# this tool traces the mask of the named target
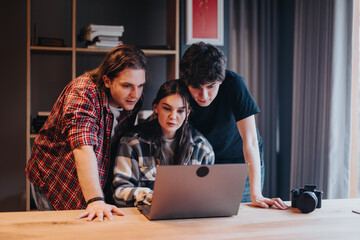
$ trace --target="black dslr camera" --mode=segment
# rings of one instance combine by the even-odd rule
[[[323,192],[319,190],[315,190],[316,186],[314,185],[305,185],[305,187],[304,188],[296,189],[297,188],[292,189],[291,194],[291,205],[293,208],[297,208],[303,213],[309,213],[315,210],[315,208],[321,208],[322,192],[323,194]]]

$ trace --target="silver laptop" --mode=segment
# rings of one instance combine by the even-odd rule
[[[154,188],[152,205],[138,205],[138,210],[150,220],[189,218],[212,217],[216,217],[237,215],[239,210],[240,204],[249,166],[248,164],[216,164],[216,165],[184,166],[158,166]]]

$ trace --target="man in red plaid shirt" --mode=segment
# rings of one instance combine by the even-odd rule
[[[118,143],[123,131],[133,126],[136,116],[142,104],[142,91],[146,79],[147,61],[143,51],[128,45],[122,45],[113,49],[108,53],[99,67],[71,81],[65,88],[57,100],[48,119],[36,137],[32,149],[32,154],[27,164],[26,169],[27,176],[34,186],[37,206],[40,210],[87,209],[78,218],[87,217],[89,221],[97,217],[102,221],[104,216],[112,220],[112,213],[123,215],[122,211],[111,204],[112,200],[111,186],[113,175],[113,156],[111,152],[116,150]]]

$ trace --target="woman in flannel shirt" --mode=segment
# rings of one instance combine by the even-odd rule
[[[189,95],[185,85],[181,82],[177,80],[172,80],[166,82],[161,86],[153,103],[154,114],[154,118],[147,120],[136,127],[136,131],[127,135],[121,139],[118,154],[115,160],[114,177],[113,185],[114,191],[114,199],[117,206],[135,206],[140,203],[143,204],[151,204],[152,196],[152,190],[156,174],[156,165],[189,165],[214,164],[214,152],[209,142],[196,130],[188,123],[187,118],[190,112],[189,107]]]
[[[122,211],[109,203],[112,203],[112,194],[111,189],[114,155],[111,155],[111,149],[116,149],[122,132],[133,126],[136,115],[142,105],[142,91],[146,78],[147,60],[144,53],[140,49],[127,45],[123,45],[110,50],[99,67],[71,81],[65,88],[57,100],[45,124],[36,137],[32,149],[32,154],[26,166],[27,176],[34,186],[37,206],[39,210],[87,209],[79,217],[86,217],[90,220],[97,216],[101,222],[104,216],[112,220],[112,212],[122,215]]]

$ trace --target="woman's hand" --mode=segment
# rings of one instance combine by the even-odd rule
[[[272,206],[274,206],[279,209],[285,210],[289,207],[279,198],[271,198],[273,199],[263,197],[261,194],[260,196],[258,196],[252,197],[252,205],[264,208],[268,208]]]
[[[87,217],[87,221],[92,221],[96,217],[100,220],[98,221],[103,221],[104,217],[108,218],[109,220],[113,220],[113,213],[115,213],[120,216],[124,216],[124,214],[120,209],[113,205],[107,204],[103,201],[96,201],[91,203],[87,206],[87,207],[85,212],[77,216],[77,219],[79,219]]]

